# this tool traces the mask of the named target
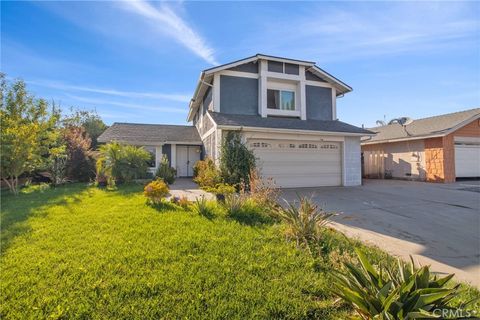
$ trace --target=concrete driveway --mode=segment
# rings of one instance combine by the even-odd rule
[[[296,194],[311,196],[318,203],[326,208],[341,213],[334,220],[333,226],[348,235],[377,246],[397,256],[408,259],[410,254],[422,265],[430,264],[433,270],[440,273],[455,273],[458,280],[469,282],[480,288],[480,181],[468,181],[451,184],[442,184],[389,180],[365,180],[362,187],[334,187],[287,189],[282,191],[284,197],[290,200],[296,198]]]

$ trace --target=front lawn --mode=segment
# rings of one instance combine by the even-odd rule
[[[327,259],[320,263],[314,263],[309,255],[285,240],[278,224],[252,224],[219,216],[209,219],[171,205],[159,210],[147,205],[138,185],[124,186],[113,192],[77,184],[15,197],[2,195],[1,232],[2,246],[0,284],[1,294],[0,317],[4,319],[77,318],[117,319],[200,318],[208,319],[293,318],[343,319],[351,312],[330,294],[330,275],[335,263]],[[340,248],[347,242],[333,232],[329,232],[327,242]],[[386,255],[372,249],[369,253],[376,259],[385,259]],[[472,289],[469,295],[479,294]]]

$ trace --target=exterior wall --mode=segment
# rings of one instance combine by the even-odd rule
[[[361,156],[360,137],[345,137],[344,148],[344,177],[343,186],[356,186],[361,185]]]
[[[258,79],[220,75],[220,112],[230,114],[258,115]]]
[[[205,114],[208,109],[209,106],[212,101],[212,92],[211,88],[208,88],[203,99],[203,115]]]
[[[327,82],[325,81],[312,73],[308,71],[306,71],[305,74],[306,80],[322,82],[326,82],[325,83]]]
[[[457,130],[453,133],[454,136],[471,137],[480,137],[480,119],[476,119],[463,127]]]
[[[209,135],[203,139],[203,149],[204,157],[207,158],[216,159],[216,147],[215,149],[216,143],[216,132],[213,132],[213,133]]]
[[[455,167],[455,146],[454,141],[455,137],[480,137],[480,126],[478,120],[474,120],[463,127],[448,135],[443,137],[427,139],[425,141],[425,145],[427,168],[427,181],[436,182],[444,182],[446,183],[455,182],[456,178]]]
[[[171,165],[172,165],[172,161],[171,146],[170,144],[164,144],[162,147],[162,154],[165,154],[167,157],[170,164]]]
[[[333,120],[332,107],[332,89],[323,87],[311,86],[307,85],[305,95],[306,93],[306,115],[307,119],[312,120]]]
[[[234,71],[245,72],[254,73],[258,73],[258,63],[250,62],[251,63],[242,64],[232,68],[228,69],[229,70]]]
[[[362,151],[364,155],[364,176],[372,178],[384,178],[386,173],[391,174],[392,178],[403,179],[410,179],[423,181],[427,178],[426,159],[424,140],[413,140],[411,141],[403,141],[399,142],[369,145],[362,146]]]

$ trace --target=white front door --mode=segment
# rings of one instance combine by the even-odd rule
[[[480,145],[475,143],[465,142],[455,142],[455,172],[457,178],[468,177],[480,177]]]
[[[193,167],[196,162],[200,160],[201,150],[200,146],[178,146],[177,144],[176,150],[177,162],[176,160],[177,177],[189,177],[193,176]]]
[[[342,170],[341,143],[337,142],[323,142],[301,141],[251,139],[248,143],[249,148],[253,150],[258,160],[258,166],[263,177],[275,180],[276,186],[285,188],[292,187],[340,186],[342,182]]]

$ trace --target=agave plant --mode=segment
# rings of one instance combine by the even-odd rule
[[[445,285],[454,277],[453,273],[442,278],[430,275],[429,265],[417,268],[413,261],[408,263],[398,260],[398,267],[383,267],[375,268],[368,260],[361,250],[355,248],[360,264],[360,268],[350,263],[345,263],[346,273],[339,272],[335,274],[334,293],[353,307],[361,319],[398,320],[440,318],[441,314],[438,310],[454,310],[448,303],[460,293],[459,284],[449,288]],[[450,314],[459,314],[457,308],[455,311]],[[453,317],[447,319],[457,319]]]
[[[308,248],[314,242],[318,241],[320,237],[322,228],[329,222],[329,218],[336,214],[334,213],[326,212],[309,198],[303,196],[299,196],[298,207],[295,202],[291,202],[285,201],[286,205],[284,208],[280,207],[277,213],[278,218],[287,224],[287,234],[296,240],[298,246],[301,245],[306,245]]]

